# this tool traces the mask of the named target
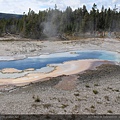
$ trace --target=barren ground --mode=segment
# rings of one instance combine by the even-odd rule
[[[1,91],[0,96],[0,113],[3,114],[34,114],[32,113],[39,114],[61,114],[65,113],[70,114],[89,114],[87,113],[93,114],[97,113],[98,114],[120,114],[120,66],[114,65],[103,65],[96,70],[89,70],[82,74],[66,75],[61,76],[54,78],[45,78],[49,81],[47,81],[32,83],[28,85],[21,87],[16,87],[12,90],[8,91]],[[36,40],[32,41],[25,40],[23,41],[14,39],[12,40],[4,40],[0,37],[0,56],[13,56],[18,55],[33,56],[58,52],[74,50],[85,50],[89,49],[96,50],[105,50],[117,52],[120,52],[120,39],[109,39],[108,38],[104,39],[84,39],[68,41],[40,41]],[[68,85],[71,89],[67,89]]]

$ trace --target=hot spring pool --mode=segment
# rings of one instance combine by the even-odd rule
[[[104,51],[94,50],[89,50],[85,51],[74,51],[59,53],[50,54],[46,55],[42,55],[34,57],[30,57],[20,60],[18,60],[0,61],[0,69],[9,68],[14,68],[20,70],[28,69],[29,68],[40,69],[47,66],[47,64],[55,64],[62,63],[68,61],[74,60],[91,59],[96,59],[112,61],[116,62],[120,62],[120,54],[119,54],[115,52]]]

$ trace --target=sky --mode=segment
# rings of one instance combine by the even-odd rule
[[[74,10],[78,8],[78,7],[82,7],[83,5],[87,5],[86,6],[88,10],[89,11],[92,7],[94,3],[97,4],[97,8],[100,9],[101,9],[102,5],[106,6],[104,7],[106,8],[110,7],[112,10],[115,6],[115,3],[119,11],[120,9],[120,0],[0,0],[0,12],[5,13],[22,14],[24,13],[22,12],[28,13],[29,9],[30,8],[37,13],[38,13],[39,10],[45,10],[49,8],[54,8],[55,4],[56,4],[58,9],[63,10],[65,10],[67,6],[69,6]]]

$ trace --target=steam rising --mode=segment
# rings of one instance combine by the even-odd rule
[[[53,11],[49,10],[48,12],[47,19],[48,20],[43,23],[44,28],[43,33],[48,37],[56,36],[58,33],[58,29],[60,25],[59,24],[60,20],[58,23],[59,15],[60,12],[56,10],[51,10]]]

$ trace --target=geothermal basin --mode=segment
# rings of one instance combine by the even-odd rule
[[[44,78],[56,77],[62,75],[67,75],[79,73],[84,71],[88,69],[92,69],[102,64],[119,64],[120,62],[120,54],[116,52],[105,51],[95,50],[88,50],[84,51],[74,51],[59,53],[49,54],[31,57],[26,58],[22,58],[18,60],[14,59],[14,56],[11,60],[11,57],[7,57],[7,59],[3,57],[0,58],[0,85],[12,84],[19,85],[27,84],[31,82],[40,81],[44,80]]]

